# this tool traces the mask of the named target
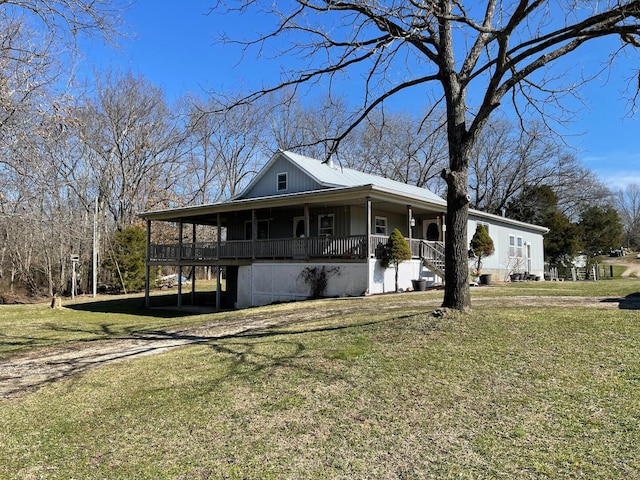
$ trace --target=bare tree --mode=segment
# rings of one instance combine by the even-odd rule
[[[74,148],[65,129],[64,115],[66,98],[64,92],[73,76],[73,67],[80,53],[80,39],[98,39],[115,44],[122,26],[120,15],[128,5],[128,1],[94,0],[0,0],[0,176],[2,180],[2,192],[0,196],[0,282],[12,291],[18,287],[25,287],[32,294],[57,292],[66,288],[68,258],[71,251],[80,252],[86,247],[84,227],[87,217],[85,206],[77,195],[87,185],[71,184],[62,167],[73,163]]]
[[[542,182],[546,183],[553,182],[555,164],[561,150],[548,131],[538,125],[523,130],[517,125],[504,118],[496,118],[489,122],[472,150],[470,161],[470,183],[471,205],[478,209],[492,213],[499,214],[509,201],[527,185],[535,186]]]
[[[25,104],[32,105],[37,97],[54,87],[55,82],[60,82],[63,72],[71,74],[68,67],[72,66],[78,53],[78,40],[82,37],[97,37],[113,43],[119,35],[122,24],[120,15],[128,6],[129,1],[91,0],[55,0],[44,2],[37,0],[1,0],[0,5],[0,132],[15,113],[25,109]],[[40,108],[49,103],[40,101]]]
[[[350,124],[351,120],[346,98],[326,96],[317,99],[302,101],[285,93],[276,98],[271,97],[271,102],[270,114],[268,118],[269,126],[268,130],[273,139],[275,146],[270,143],[266,144],[272,153],[275,148],[286,150],[294,150],[299,153],[314,158],[325,158],[331,153],[339,160],[346,159],[350,152],[349,146],[354,142],[353,138],[348,139],[332,152],[333,145],[331,139]]]
[[[440,173],[447,163],[447,148],[444,130],[440,128],[443,119],[435,114],[421,117],[408,113],[389,113],[379,109],[371,113],[361,127],[351,136],[356,137],[355,155],[347,162],[350,167],[365,171],[406,183],[422,187],[429,186],[434,192],[439,190]]]
[[[626,188],[615,191],[615,204],[620,216],[624,230],[625,242],[628,247],[636,247],[640,246],[640,185],[636,184],[629,184]]]
[[[244,48],[256,47],[265,52],[272,41],[280,42],[285,35],[290,43],[280,49],[281,55],[304,60],[300,64],[290,60],[291,69],[277,85],[256,92],[238,103],[248,102],[279,89],[317,84],[326,79],[329,85],[339,85],[340,74],[354,72],[348,79],[361,78],[359,114],[348,128],[332,140],[338,142],[352,131],[373,110],[390,97],[412,88],[424,95],[424,88],[443,104],[446,114],[449,166],[441,173],[447,184],[446,283],[443,306],[461,310],[469,310],[471,305],[467,275],[467,223],[470,198],[468,188],[469,162],[473,148],[492,114],[504,101],[511,101],[513,110],[521,117],[539,113],[546,123],[561,119],[563,96],[574,93],[577,86],[590,78],[560,75],[551,67],[583,45],[605,37],[619,37],[620,45],[604,63],[612,67],[618,54],[638,45],[640,0],[589,2],[570,0],[551,2],[547,0],[487,0],[470,4],[451,0],[427,0],[410,2],[338,1],[301,0],[267,6],[256,0],[244,0],[229,4],[224,11],[244,14],[253,9],[275,21],[275,27],[256,38],[240,42]]]
[[[166,103],[162,90],[142,78],[129,73],[122,76],[106,75],[104,80],[99,81],[95,98],[86,98],[74,113],[73,127],[79,140],[84,147],[83,156],[94,175],[93,182],[95,195],[100,199],[101,211],[108,211],[118,231],[133,223],[137,213],[155,207],[175,204],[176,193],[174,187],[179,183],[182,167],[184,132],[179,117],[173,113]]]
[[[598,178],[591,170],[583,166],[577,158],[571,153],[564,152],[556,159],[554,168],[547,183],[552,186],[558,198],[558,210],[573,222],[577,222],[585,208],[593,206],[608,208],[613,202],[612,192]]]
[[[201,201],[215,201],[231,197],[238,193],[252,175],[256,173],[262,161],[263,133],[267,126],[263,112],[264,106],[257,102],[226,112],[221,112],[219,102],[213,98],[204,101],[192,99],[187,127],[191,142],[190,157],[192,165],[191,172],[197,176],[197,188],[192,197]]]

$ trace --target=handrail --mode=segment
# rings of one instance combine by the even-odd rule
[[[149,244],[149,260],[156,262],[168,262],[180,260],[195,261],[202,261],[226,259],[281,258],[365,258],[366,235],[360,235],[343,237],[319,237],[276,239],[259,239],[254,243],[250,240],[233,240],[221,241],[219,250],[216,242],[204,242],[183,244],[181,250],[179,244]]]
[[[195,261],[214,261],[228,259],[296,259],[319,258],[337,258],[362,259],[366,258],[366,235],[355,235],[343,237],[320,237],[273,239],[259,239],[254,243],[250,240],[229,240],[221,241],[219,247],[217,241],[182,244],[182,250],[178,244],[149,244],[149,260],[154,262]],[[411,238],[409,242],[413,258],[421,259],[440,271],[444,271],[444,243]],[[369,239],[369,251],[371,257],[379,257],[389,238],[384,235],[371,235]]]

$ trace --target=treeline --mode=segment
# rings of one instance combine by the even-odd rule
[[[220,201],[237,193],[276,149],[288,149],[316,158],[325,158],[331,150],[335,163],[423,187],[444,196],[445,184],[439,175],[448,162],[443,112],[391,112],[377,109],[333,150],[334,142],[352,121],[345,99],[322,98],[302,103],[285,92],[228,110],[229,94],[187,95],[170,104],[161,88],[130,72],[101,72],[91,84],[77,85],[59,80],[61,66],[51,45],[67,46],[68,37],[58,29],[73,24],[73,18],[65,9],[49,12],[59,22],[44,26],[53,34],[42,46],[28,37],[25,18],[0,10],[0,134],[0,291],[23,292],[40,296],[69,291],[71,255],[78,255],[80,291],[90,291],[93,242],[97,238],[100,282],[111,282],[110,270],[101,266],[114,256],[114,234],[138,222],[137,213],[149,210]],[[550,131],[537,124],[524,126],[496,117],[476,148],[470,173],[472,207],[497,214],[514,211],[513,207],[534,190],[544,187],[553,191],[555,210],[570,224],[579,224],[588,208],[620,212],[629,244],[638,245],[638,192],[633,208],[623,209],[629,197],[622,192],[610,192]],[[102,15],[83,19],[84,30],[93,28],[106,37],[115,34],[108,11]],[[59,2],[79,15],[88,8],[82,0]],[[40,54],[20,57],[21,51]],[[33,1],[34,9],[45,8]]]
[[[348,120],[345,107],[339,102],[302,104],[274,97],[224,113],[215,98],[184,97],[170,106],[162,90],[138,75],[107,73],[76,96],[52,98],[47,109],[22,107],[2,128],[3,140],[0,161],[3,188],[0,197],[0,280],[4,289],[26,288],[32,294],[51,294],[68,290],[71,254],[79,255],[81,288],[89,290],[95,221],[98,226],[100,261],[107,260],[111,254],[114,233],[136,223],[139,211],[219,201],[237,193],[277,148],[290,149],[317,158],[324,158],[334,136]],[[586,207],[610,207],[614,196],[578,160],[535,125],[525,131],[504,119],[497,119],[479,145],[471,170],[472,206],[499,215],[530,189],[544,185],[554,191],[557,208],[570,221],[578,221]],[[441,117],[378,111],[341,143],[334,159],[340,164],[427,188],[444,195],[444,184],[439,175],[448,162]]]

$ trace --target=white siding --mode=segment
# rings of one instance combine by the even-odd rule
[[[239,267],[238,285],[237,308],[244,308],[265,305],[277,302],[297,301],[309,298],[310,294],[310,287],[302,278],[302,273],[305,268],[320,267],[324,266],[329,269],[339,269],[329,276],[326,296],[359,296],[363,294],[367,287],[366,283],[367,265],[363,263],[331,263],[323,264],[295,263],[291,264],[281,263],[256,263],[252,265]]]
[[[507,280],[510,273],[516,272],[521,273],[525,272],[543,277],[544,267],[543,234],[538,231],[517,226],[506,222],[492,221],[482,218],[470,216],[468,224],[468,237],[470,241],[476,229],[477,224],[481,223],[488,227],[488,232],[494,243],[495,249],[494,254],[483,259],[481,269],[482,273],[490,273],[495,276],[492,280],[501,281]],[[515,236],[516,244],[516,255],[512,255],[509,248],[509,235]],[[518,256],[518,238],[522,238],[522,255]],[[530,259],[526,257],[528,248],[531,254]],[[469,263],[472,265],[472,258]]]

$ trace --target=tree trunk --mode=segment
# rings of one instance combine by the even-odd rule
[[[445,287],[444,298],[442,306],[468,312],[471,306],[470,292],[468,278],[468,237],[467,233],[468,211],[469,207],[467,185],[468,187],[467,172],[463,171],[454,172],[447,171],[445,175],[448,184],[445,247]]]
[[[445,292],[442,306],[462,311],[469,311],[471,307],[470,292],[468,278],[468,239],[467,228],[469,204],[470,197],[468,191],[468,168],[471,149],[470,137],[466,129],[465,119],[464,92],[453,87],[448,108],[447,124],[449,147],[449,168],[441,173],[447,184],[447,204],[445,246]]]
[[[395,266],[395,292],[397,293],[399,290],[398,278],[399,276],[399,263],[396,263]]]

